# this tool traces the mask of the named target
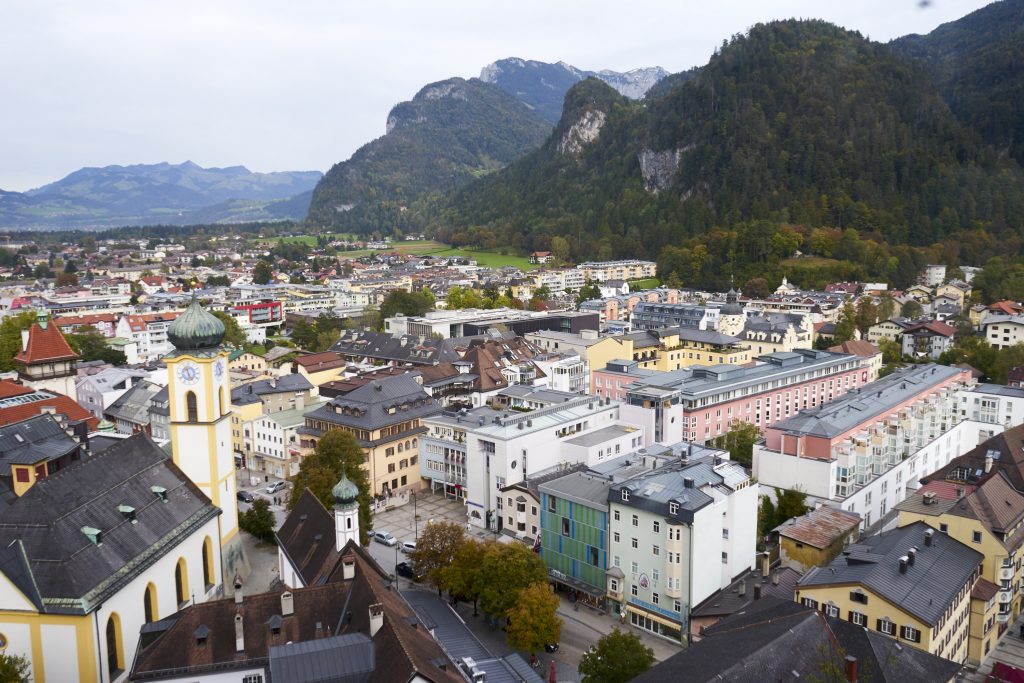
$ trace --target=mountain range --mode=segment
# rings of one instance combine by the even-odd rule
[[[638,69],[625,73],[610,71],[586,72],[564,63],[553,64],[510,58],[485,66],[479,79],[454,78],[424,86],[411,101],[397,104],[388,115],[385,135],[364,145],[349,159],[332,166],[315,190],[308,217],[315,223],[356,231],[383,228],[411,231],[419,229],[419,217],[438,196],[498,170],[542,144],[559,118],[566,91],[579,81],[592,76],[600,78],[627,96],[640,97],[667,73],[659,67]]]
[[[0,226],[17,228],[80,227],[90,228],[128,225],[244,222],[258,220],[301,219],[307,214],[312,191],[322,174],[316,171],[257,173],[240,166],[221,168],[203,168],[190,161],[179,164],[165,163],[82,168],[55,182],[22,193],[0,191]]]

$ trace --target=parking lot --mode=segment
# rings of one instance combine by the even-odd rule
[[[398,546],[390,547],[377,542],[371,542],[370,551],[373,556],[385,569],[389,570],[394,567],[397,561],[402,561],[402,553],[397,551],[404,541],[414,541],[427,525],[433,521],[447,521],[466,525],[465,507],[462,501],[446,499],[441,495],[424,490],[413,496],[408,504],[388,510],[380,511],[374,515],[373,526],[375,531],[387,531],[397,539]]]

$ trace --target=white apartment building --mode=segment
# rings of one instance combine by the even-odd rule
[[[696,447],[703,457],[685,460],[680,465],[668,466],[612,486],[609,492],[608,597],[632,625],[678,642],[688,630],[689,609],[730,584],[735,577],[755,566],[758,490],[742,466],[727,459],[729,453]]]
[[[882,520],[894,507],[919,487],[919,480],[1003,429],[999,426],[963,418],[959,391],[969,382],[969,373],[958,368],[934,365],[918,365],[901,370],[814,409],[806,410],[767,428],[764,441],[754,446],[753,474],[762,485],[784,489],[800,488],[814,499],[861,515],[865,529]]]
[[[486,406],[456,413],[447,412],[422,420],[427,432],[420,437],[420,458],[421,476],[430,482],[431,488],[466,500],[469,524],[500,531],[502,512],[501,488],[564,463],[580,462],[570,458],[593,457],[596,465],[598,451],[625,452],[642,445],[643,435],[640,430],[620,424],[618,402],[558,392],[547,391],[548,395],[561,394],[559,402],[531,410],[496,410]],[[585,444],[573,439],[583,436],[589,437]],[[610,426],[620,428],[603,431]]]
[[[985,341],[992,347],[998,349],[1004,349],[1024,342],[1024,316],[1012,316],[989,313],[981,323]]]
[[[588,365],[582,356],[575,355],[565,357],[559,357],[549,360],[543,356],[535,357],[531,360],[547,376],[547,386],[553,390],[579,394],[586,393],[590,385],[590,374]]]
[[[656,262],[632,259],[627,260],[598,262],[587,262],[579,264],[576,268],[583,272],[584,278],[600,282],[608,280],[626,280],[656,277],[657,271]]]
[[[168,339],[167,331],[173,321],[179,316],[181,312],[161,312],[134,315],[130,314],[122,316],[117,325],[116,332],[117,337],[128,339],[136,343],[138,358],[143,362],[148,362],[159,359],[173,350],[173,346]]]
[[[972,420],[988,424],[999,424],[1005,429],[1024,423],[1024,389],[994,384],[980,384],[966,387],[959,393],[961,418],[965,420]]]
[[[297,429],[305,424],[305,413],[315,410],[328,401],[321,399],[303,407],[268,413],[258,418],[245,423],[246,429],[251,435],[250,470],[264,472],[278,478],[286,478],[294,476],[298,473],[301,460],[300,438]]]

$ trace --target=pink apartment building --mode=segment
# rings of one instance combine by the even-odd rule
[[[644,371],[627,362],[611,362],[602,370],[594,371],[595,393],[625,402],[621,414],[623,420],[643,427],[646,442],[674,443],[680,441],[705,442],[728,431],[733,423],[738,421],[755,424],[763,430],[775,423],[796,415],[800,410],[817,407],[867,383],[868,371],[862,359],[853,355],[806,349],[762,355],[756,362],[743,365],[694,366],[669,372]]]

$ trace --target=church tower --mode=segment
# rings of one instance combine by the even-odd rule
[[[224,323],[202,308],[194,294],[190,307],[168,327],[168,338],[176,349],[164,358],[169,372],[168,381],[171,443],[173,462],[223,511],[219,518],[221,551],[225,576],[224,587],[230,592],[236,574],[248,575],[247,567],[235,566],[245,562],[239,539],[236,494],[237,487],[230,429],[230,391],[227,365],[228,351],[221,346],[225,332]]]
[[[342,477],[332,490],[332,495],[335,501],[334,507],[334,513],[336,533],[336,550],[340,552],[350,540],[354,540],[358,545],[359,541],[359,509],[358,496],[359,492],[357,486],[342,472]]]
[[[738,301],[738,294],[732,287],[727,294],[726,300],[726,304],[721,310],[719,316],[718,331],[722,334],[738,337],[742,335],[745,322],[745,313]]]

